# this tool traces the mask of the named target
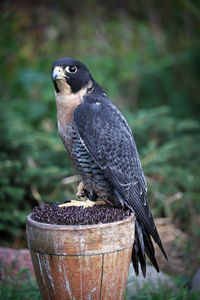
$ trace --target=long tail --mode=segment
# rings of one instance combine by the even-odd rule
[[[156,270],[159,272],[159,268],[155,257],[155,252],[154,247],[152,243],[150,235],[144,228],[144,226],[141,226],[138,220],[136,220],[135,233],[135,240],[133,246],[132,256],[132,260],[136,275],[140,274],[139,273],[139,264],[140,264],[143,276],[145,277],[146,275],[146,260],[145,253],[146,253]]]
[[[149,205],[146,198],[146,194],[141,192],[140,186],[137,184],[132,184],[129,188],[129,192],[125,204],[128,208],[134,212],[136,217],[135,230],[135,239],[133,247],[132,256],[133,265],[137,276],[139,272],[139,263],[144,277],[146,276],[146,263],[145,252],[157,271],[159,272],[159,268],[155,256],[155,252],[154,247],[152,243],[151,236],[155,242],[156,242],[163,254],[167,260],[167,257],[157,230],[154,221]]]
[[[141,193],[141,187],[137,184],[131,184],[128,188],[128,192],[121,189],[121,194],[126,192],[126,199],[124,203],[126,207],[130,209],[134,213],[136,217],[135,226],[135,238],[133,246],[132,257],[133,266],[135,270],[136,275],[140,274],[139,273],[139,263],[144,277],[146,276],[146,255],[147,255],[155,268],[159,273],[159,268],[155,256],[155,252],[154,247],[152,243],[151,236],[155,242],[156,242],[163,254],[167,260],[167,256],[158,233],[149,205],[147,201],[145,193]],[[123,197],[121,197],[120,192],[116,191],[115,193],[120,203],[124,201]]]

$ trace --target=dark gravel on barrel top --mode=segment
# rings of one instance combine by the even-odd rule
[[[107,205],[94,205],[96,206],[86,208],[74,206],[68,207],[59,207],[58,204],[47,204],[35,207],[32,212],[31,218],[36,221],[43,223],[62,225],[83,225],[114,222],[125,219],[131,215],[131,211],[129,210],[115,208]]]

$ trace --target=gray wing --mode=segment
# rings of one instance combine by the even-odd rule
[[[126,121],[119,110],[111,102],[105,101],[100,102],[88,103],[83,103],[76,108],[74,112],[74,120],[77,127],[78,131],[86,146],[99,166],[108,173],[113,173],[117,177],[116,179],[120,185],[136,182],[140,184],[141,192],[147,193],[147,187],[140,161],[133,135]]]
[[[152,235],[155,241],[160,247],[163,252],[164,250],[157,231],[154,222],[149,206],[146,199],[146,194],[147,188],[133,135],[126,121],[120,112],[113,103],[103,97],[100,99],[94,99],[77,106],[74,112],[74,121],[81,138],[86,147],[99,167],[103,170],[107,178],[113,185],[120,194],[126,206],[132,209],[140,222],[147,232]]]

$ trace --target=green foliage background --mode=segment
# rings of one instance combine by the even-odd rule
[[[52,63],[55,59],[66,56],[74,57],[85,62],[95,78],[125,115],[134,133],[149,188],[149,199],[154,214],[158,217],[169,217],[182,229],[188,232],[193,240],[199,240],[200,208],[199,202],[200,188],[199,154],[200,144],[200,104],[199,100],[200,90],[199,80],[200,74],[200,7],[198,1],[176,0],[172,2],[166,1],[85,1],[71,3],[63,0],[58,3],[53,1],[36,2],[33,6],[32,1],[5,1],[1,4],[0,27],[0,69],[1,73],[0,86],[1,93],[0,110],[0,238],[2,245],[23,246],[26,215],[31,212],[33,206],[46,202],[55,202],[74,197],[77,182],[65,184],[67,177],[69,182],[73,181],[70,176],[77,174],[58,136],[56,122],[56,110],[53,87],[50,76]]]

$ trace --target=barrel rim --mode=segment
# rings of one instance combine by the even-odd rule
[[[43,223],[36,221],[31,218],[32,213],[27,216],[26,221],[27,224],[32,226],[38,228],[46,230],[50,230],[54,231],[54,230],[58,231],[58,230],[62,231],[67,230],[71,231],[78,230],[83,230],[98,229],[103,228],[116,226],[127,223],[136,221],[135,220],[135,216],[134,213],[131,213],[131,215],[127,217],[122,220],[113,222],[105,223],[101,223],[88,225],[63,225],[53,224]]]

